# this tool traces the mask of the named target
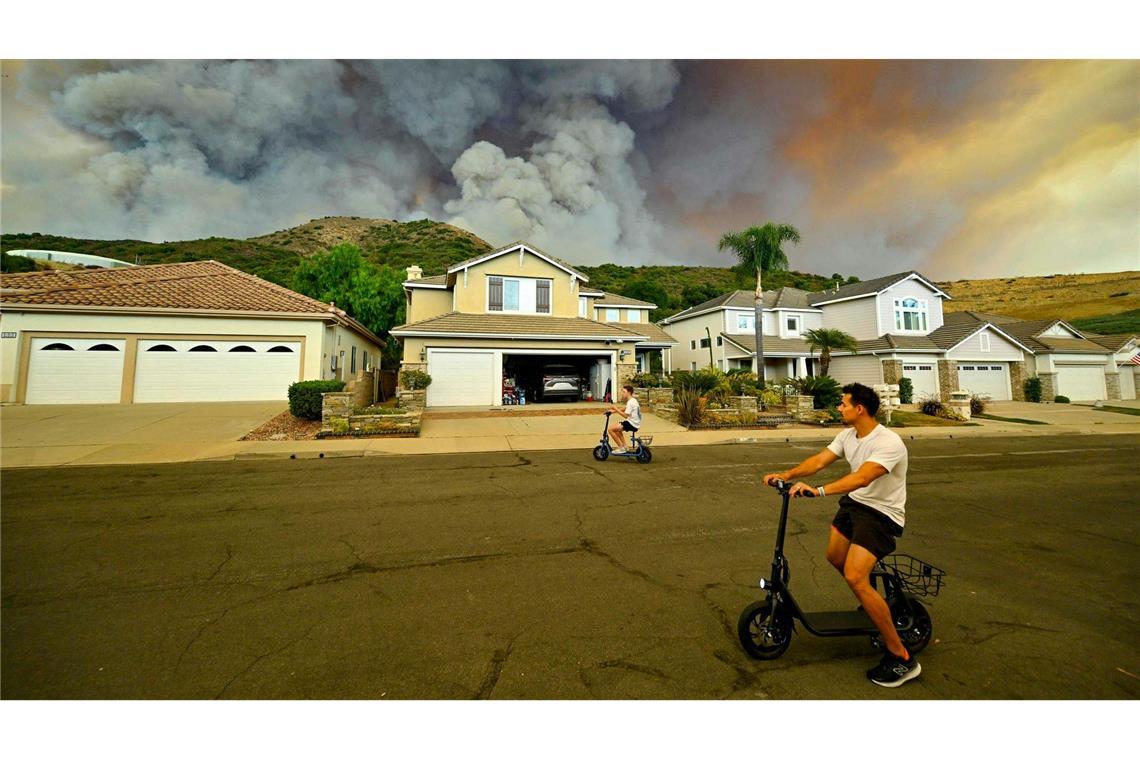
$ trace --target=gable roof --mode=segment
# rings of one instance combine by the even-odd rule
[[[405,287],[413,288],[417,287],[435,289],[446,289],[448,286],[448,275],[445,274],[419,278],[415,280],[408,280],[403,283]]]
[[[58,270],[6,275],[0,278],[0,302],[6,310],[90,310],[107,309],[239,313],[245,314],[306,315],[338,322],[375,341],[380,339],[360,323],[335,307],[213,260],[195,262],[145,265],[128,268],[66,271]]]
[[[478,314],[453,311],[438,316],[393,328],[390,332],[398,337],[421,336],[485,337],[544,339],[620,340],[632,343],[646,340],[648,336],[640,331],[640,324],[637,331],[616,326],[612,324],[578,317],[560,317],[537,315],[496,314],[484,313]]]
[[[922,282],[937,294],[949,299],[949,295],[937,287],[934,283],[917,272],[911,270],[839,287],[833,290],[829,290],[811,294],[808,301],[814,306],[833,302],[876,295],[881,292],[902,281],[913,278]]]
[[[1035,353],[1034,349],[991,321],[976,319],[971,316],[951,320],[947,318],[942,326],[928,334],[929,338],[937,345],[944,350],[949,351],[982,330],[988,328],[994,331],[1007,340],[1030,353]],[[972,313],[966,312],[962,314],[970,315]]]
[[[1114,352],[1120,352],[1131,340],[1140,338],[1140,335],[1133,333],[1106,335],[1085,332],[1085,337],[1089,340],[1109,349]]]
[[[604,296],[593,304],[600,307],[611,306],[637,307],[642,308],[656,309],[657,305],[652,303],[605,291],[602,291]]]
[[[584,282],[588,282],[589,278],[572,267],[567,263],[540,250],[522,241],[517,241],[504,247],[469,259],[455,264],[448,268],[449,283],[454,281],[449,276],[475,265],[521,249],[541,258]]]
[[[810,355],[811,351],[807,342],[801,339],[787,338],[764,335],[764,351],[766,356],[773,355],[801,354]],[[754,355],[756,351],[756,343],[754,334],[730,334],[722,332],[720,334],[726,341],[735,345],[747,353]]]
[[[656,324],[650,323],[638,324],[637,331],[647,337],[649,343],[667,345],[673,345],[679,343],[678,341]]]
[[[861,340],[857,342],[857,353],[898,350],[903,351],[918,351],[942,353],[943,349],[928,336],[924,335],[897,335],[886,334],[873,339]],[[846,352],[833,352],[833,355],[845,355]]]
[[[1062,320],[1056,319],[1022,320],[1004,315],[982,312],[965,311],[948,313],[943,317],[947,325],[956,325],[988,322],[1035,354],[1040,353],[1090,353],[1105,354],[1111,352],[1105,347],[1085,338],[1080,332]],[[1075,334],[1073,338],[1058,338],[1040,335],[1058,324]]]
[[[755,292],[751,290],[735,290],[686,309],[663,320],[662,324],[669,324],[721,308],[741,308],[754,309]],[[790,287],[783,287],[763,292],[763,309],[771,310],[780,309],[794,309],[817,310],[809,302],[810,292]]]

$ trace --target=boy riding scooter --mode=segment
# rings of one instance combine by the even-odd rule
[[[624,431],[635,432],[639,430],[642,423],[642,419],[639,401],[635,398],[633,385],[626,384],[619,390],[619,400],[625,401],[625,409],[614,406],[609,407],[611,412],[621,415],[624,419],[619,423],[615,422],[609,429],[610,438],[615,442],[614,454],[623,454],[627,453],[624,435]]]
[[[877,423],[875,419],[881,400],[871,388],[855,383],[844,386],[842,401],[838,408],[845,427],[825,449],[787,471],[763,475],[764,484],[811,476],[833,463],[841,456],[847,458],[851,473],[817,488],[798,481],[790,490],[790,495],[842,495],[831,529],[826,558],[841,574],[880,633],[887,651],[879,665],[867,671],[868,678],[878,685],[894,687],[920,675],[921,667],[904,646],[895,628],[889,606],[870,584],[870,576],[878,561],[895,550],[895,537],[901,536],[905,522],[906,478],[908,455],[905,445],[897,434]]]

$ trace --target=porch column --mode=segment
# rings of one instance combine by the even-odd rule
[[[791,377],[795,377],[795,358],[787,358],[787,369],[786,376]]]
[[[804,357],[799,357],[797,360],[797,377],[806,377],[808,373],[807,372],[807,359]]]

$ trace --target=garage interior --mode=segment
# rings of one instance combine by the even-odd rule
[[[503,404],[517,404],[523,397],[526,403],[566,403],[591,398],[595,400],[603,400],[610,377],[610,363],[608,357],[592,355],[573,355],[553,353],[549,354],[503,354]],[[579,379],[579,393],[577,397],[557,396],[546,399],[540,398],[541,379],[544,368],[551,365],[572,366]]]

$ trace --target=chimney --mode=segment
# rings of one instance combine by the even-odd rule
[[[412,281],[422,279],[422,268],[415,265],[413,265],[406,268],[407,276],[407,281]]]

